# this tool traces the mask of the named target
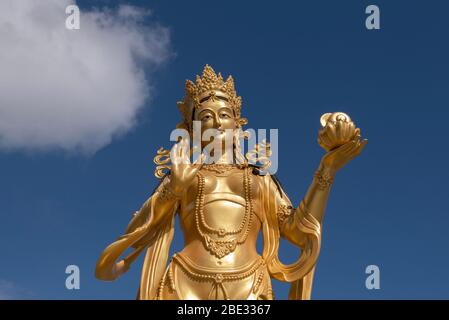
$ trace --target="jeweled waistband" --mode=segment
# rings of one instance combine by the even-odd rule
[[[264,259],[260,256],[253,261],[245,265],[232,270],[219,270],[212,268],[199,266],[190,259],[184,255],[179,253],[172,256],[172,260],[180,266],[186,272],[199,280],[209,281],[208,280],[217,282],[226,281],[240,280],[248,277],[255,273],[262,265],[266,265]]]

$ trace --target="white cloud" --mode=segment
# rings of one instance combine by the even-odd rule
[[[65,7],[76,2],[69,0],[0,0],[0,149],[11,150],[42,151],[56,149],[61,149],[72,152],[92,153],[106,145],[116,136],[128,132],[136,123],[136,114],[151,97],[148,75],[143,73],[143,66],[153,67],[162,63],[169,54],[169,34],[167,28],[145,25],[143,20],[149,16],[149,11],[129,6],[121,6],[116,10],[104,9],[81,13],[80,30],[68,30],[65,26],[66,15]]]
[[[0,280],[0,300],[10,300],[23,299],[30,298],[34,295],[28,290],[26,290],[18,286],[12,282],[7,280],[1,279]]]

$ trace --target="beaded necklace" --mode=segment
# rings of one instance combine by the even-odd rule
[[[195,219],[196,229],[204,241],[205,247],[213,254],[219,258],[221,258],[234,251],[237,245],[244,243],[246,240],[250,230],[253,218],[252,208],[251,189],[250,168],[244,168],[244,174],[243,185],[245,196],[245,213],[241,223],[237,229],[228,231],[223,228],[213,228],[206,223],[204,215],[204,194],[205,180],[204,175],[199,171],[197,175],[198,179],[198,192],[195,205]],[[221,239],[224,237],[238,234],[239,236],[229,239]],[[218,235],[219,239],[215,239],[210,235]]]

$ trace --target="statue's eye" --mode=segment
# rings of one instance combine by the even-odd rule
[[[202,117],[202,120],[208,120],[212,118],[212,116],[210,115],[206,115]]]
[[[228,114],[224,113],[222,113],[221,116],[223,118],[230,118],[230,116]]]

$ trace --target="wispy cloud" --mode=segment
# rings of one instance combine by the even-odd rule
[[[33,295],[29,291],[24,289],[10,281],[0,279],[0,300],[7,300],[28,299]]]
[[[136,114],[151,97],[149,73],[144,73],[144,66],[154,67],[162,63],[169,55],[169,33],[167,28],[151,24],[150,11],[130,6],[120,6],[116,10],[104,9],[81,13],[81,30],[68,30],[65,26],[66,15],[65,7],[75,2],[71,0],[1,0],[0,5],[0,98],[0,150],[13,150],[40,151],[60,149],[72,152],[92,153],[108,144],[116,136],[128,132],[136,123]]]

